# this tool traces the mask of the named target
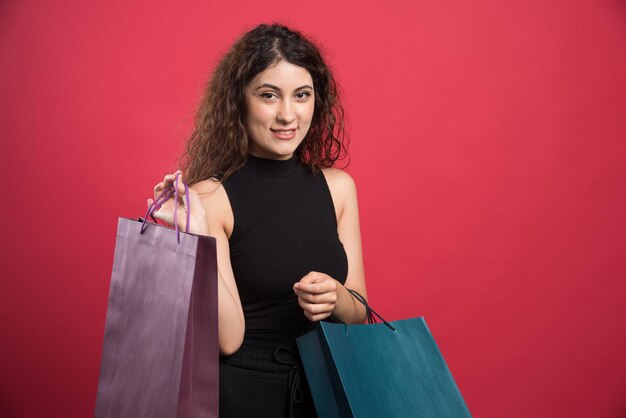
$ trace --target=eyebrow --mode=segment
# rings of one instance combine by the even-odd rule
[[[280,92],[282,91],[280,88],[274,85],[268,83],[264,83],[256,87],[255,91],[263,87],[270,88],[274,89]],[[295,91],[308,88],[309,89],[313,90],[313,87],[307,84],[306,84],[299,87],[294,90]]]

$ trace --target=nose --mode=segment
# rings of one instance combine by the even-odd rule
[[[278,121],[284,124],[288,124],[292,123],[295,119],[295,115],[293,103],[288,99],[282,100],[279,106],[276,117]]]

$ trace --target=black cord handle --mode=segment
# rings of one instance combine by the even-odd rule
[[[395,327],[394,327],[369,306],[368,302],[366,301],[364,297],[354,290],[346,288],[351,295],[357,300],[365,306],[366,311],[366,315],[368,324],[372,324],[378,322],[377,318],[381,320],[385,325],[395,332],[396,331]]]

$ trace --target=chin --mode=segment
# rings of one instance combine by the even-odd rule
[[[300,144],[300,142],[296,143],[298,144],[284,144],[284,146],[275,148],[273,151],[274,154],[279,155],[283,157],[288,157],[292,154],[295,153],[298,148]],[[288,145],[290,146],[285,146]]]
[[[286,159],[296,152],[296,151],[303,141],[295,139],[288,141],[278,141],[272,138],[268,138],[262,145],[257,143],[251,151],[259,155],[264,155],[268,158],[279,159]]]

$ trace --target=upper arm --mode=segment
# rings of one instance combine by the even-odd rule
[[[197,192],[205,210],[209,229],[209,235],[216,239],[217,260],[218,270],[230,292],[241,308],[240,300],[231,264],[229,244],[228,238],[232,232],[234,223],[232,211],[228,197],[224,188],[219,181],[213,179],[209,179],[196,183],[190,188]]]
[[[326,179],[329,187],[335,208],[337,219],[337,227],[339,238],[343,245],[348,259],[348,275],[345,283],[345,287],[355,290],[364,297],[367,298],[365,282],[360,229],[359,218],[357,191],[354,181],[350,175],[342,170],[332,168],[323,170]]]

